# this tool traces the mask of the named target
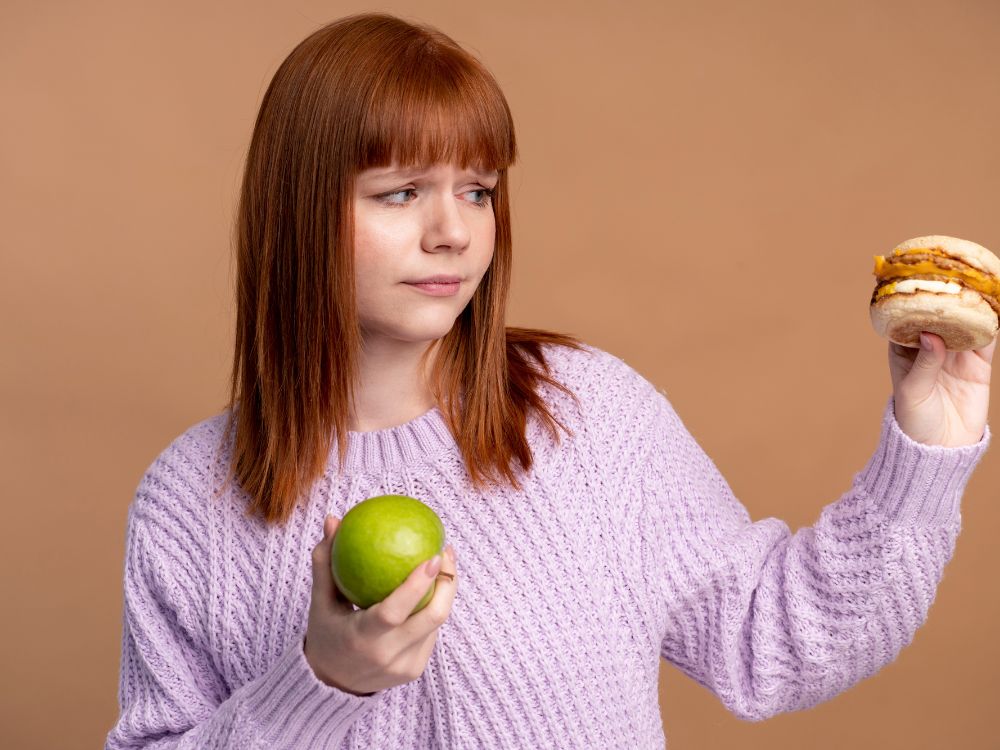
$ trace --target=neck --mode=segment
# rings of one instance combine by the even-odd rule
[[[435,406],[427,378],[434,355],[428,358],[426,369],[421,367],[420,358],[431,344],[427,342],[407,342],[376,340],[368,339],[362,348],[359,376],[355,394],[355,402],[349,429],[356,432],[367,432],[399,426],[423,414]]]

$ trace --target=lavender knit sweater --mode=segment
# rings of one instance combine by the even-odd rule
[[[732,713],[750,721],[809,707],[833,697],[892,661],[925,619],[960,529],[960,501],[965,485],[990,441],[989,427],[977,445],[947,448],[916,443],[899,430],[889,398],[876,451],[842,497],[823,508],[815,525],[794,532],[779,518],[752,521],[710,458],[700,449],[663,393],[617,357],[590,346],[583,351],[546,346],[553,374],[576,393],[581,403],[546,385],[545,400],[575,434],[557,445],[533,417],[528,432],[536,463],[523,478],[524,490],[478,493],[469,485],[459,453],[437,408],[399,427],[350,435],[347,469],[338,476],[333,452],[326,473],[285,526],[271,527],[243,515],[245,497],[239,489],[215,499],[229,455],[225,445],[216,460],[225,415],[199,422],[171,443],[144,473],[128,512],[119,718],[107,737],[107,748],[388,748],[662,748],[665,744],[656,690],[661,656],[717,695]],[[321,537],[324,517],[384,492],[417,496],[440,514],[456,553],[460,587],[425,671],[418,680],[360,698],[318,682],[302,654],[311,589],[311,550]]]

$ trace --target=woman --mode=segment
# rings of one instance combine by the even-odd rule
[[[516,158],[513,124],[503,94],[483,66],[442,33],[383,14],[363,14],[334,22],[305,39],[281,65],[264,98],[249,150],[237,221],[238,316],[231,399],[227,411],[188,429],[153,462],[140,482],[128,516],[119,720],[108,736],[107,748],[663,747],[656,679],[661,655],[715,693],[737,716],[755,721],[826,700],[892,661],[923,620],[959,529],[961,492],[990,440],[986,419],[993,343],[979,352],[947,353],[937,336],[920,352],[889,345],[892,387],[876,452],[840,499],[824,508],[816,525],[793,533],[777,518],[754,523],[662,393],[617,357],[560,334],[504,326],[511,257],[507,170]],[[364,498],[389,492],[417,496],[437,511],[447,530],[450,546],[377,606],[357,611],[336,593],[328,567],[338,517]],[[443,572],[429,606],[407,617],[438,571]],[[453,283],[418,284],[436,275],[457,277]]]

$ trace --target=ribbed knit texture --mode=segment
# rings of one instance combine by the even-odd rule
[[[395,428],[351,434],[346,471],[337,474],[335,447],[323,479],[285,525],[273,528],[243,515],[247,497],[238,489],[216,498],[231,453],[221,442],[224,414],[200,422],[171,443],[145,472],[128,512],[119,719],[107,738],[107,748],[355,748],[573,748],[664,748],[657,692],[660,656],[715,693],[736,716],[755,721],[825,701],[891,662],[924,621],[960,529],[960,498],[990,439],[989,427],[977,445],[947,448],[916,443],[900,431],[888,399],[875,452],[840,499],[821,509],[817,523],[794,532],[774,517],[753,522],[713,463],[694,440],[664,394],[622,360],[591,346],[582,351],[546,346],[554,376],[575,392],[581,403],[548,386],[542,392],[555,413],[574,433],[557,444],[534,417],[528,430],[536,464],[521,476],[525,489],[476,493],[469,483],[459,452],[437,408]],[[460,586],[426,669],[420,679],[363,698],[318,682],[302,654],[311,591],[311,555],[328,512],[340,516],[366,497],[389,493],[416,496],[439,513],[456,553]]]

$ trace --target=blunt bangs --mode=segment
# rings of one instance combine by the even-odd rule
[[[396,164],[407,168],[442,163],[456,163],[462,168],[503,171],[517,159],[512,117],[502,93],[489,72],[476,60],[453,49],[431,43],[409,45],[397,55],[372,92],[361,127],[358,164],[359,170]]]

